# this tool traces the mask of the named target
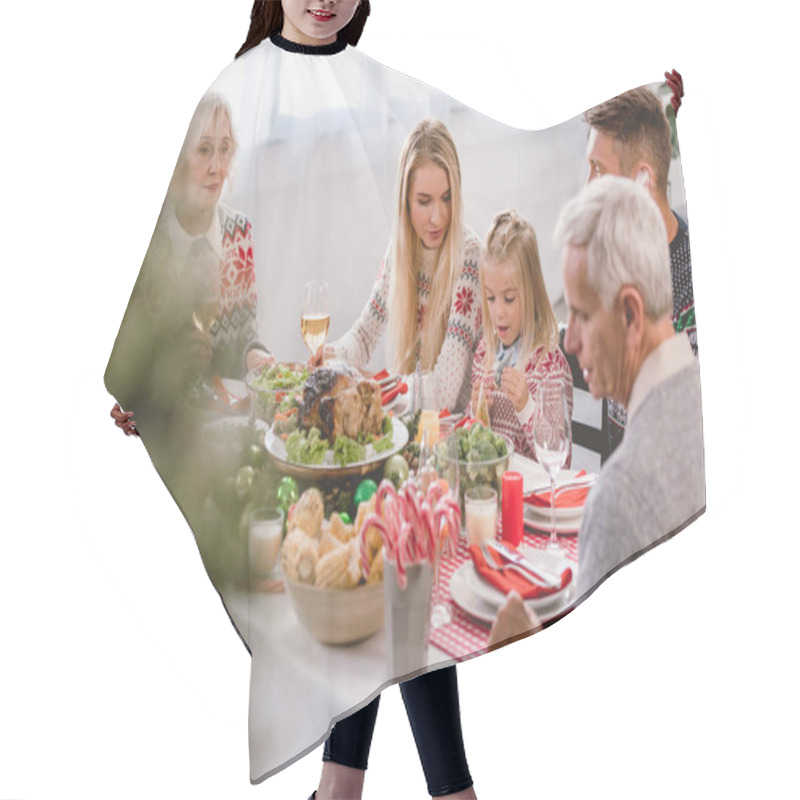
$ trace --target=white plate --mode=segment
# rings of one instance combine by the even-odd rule
[[[532,507],[526,504],[524,508],[524,514],[523,521],[525,526],[539,532],[549,533],[552,529],[549,511],[545,514],[540,514],[533,510]],[[555,525],[557,534],[564,535],[575,535],[579,532],[582,520],[583,509],[581,506],[579,515],[569,517],[562,519],[557,515]]]
[[[468,561],[464,566],[469,567],[465,572],[464,576],[473,592],[489,604],[499,608],[505,600],[505,595],[499,590],[482,578],[472,562]],[[553,572],[560,574],[567,565],[562,563],[560,568],[553,562],[553,558],[548,556],[544,551],[526,548],[521,551],[533,565],[539,564]],[[567,583],[567,586],[560,590],[544,597],[527,600],[525,604],[538,612],[541,608],[549,606],[562,599],[571,585]]]
[[[571,507],[561,508],[555,508],[555,516],[556,522],[566,525],[573,524],[579,526],[583,513],[584,505]],[[549,506],[536,506],[526,502],[525,507],[526,516],[543,524],[549,525],[551,520],[551,510]]]
[[[468,561],[454,572],[450,581],[450,594],[454,602],[471,617],[488,624],[493,623],[505,598],[501,592],[482,580],[476,571],[472,562]],[[575,582],[575,567],[570,565],[573,570],[573,580],[563,589],[545,598],[525,601],[526,607],[535,612],[541,621],[546,621],[562,611],[569,603],[573,597]]]
[[[285,442],[270,429],[265,438],[265,445],[268,452],[279,464],[283,471],[302,477],[344,476],[364,474],[378,467],[390,457],[401,450],[408,443],[408,431],[404,423],[395,417],[391,417],[393,428],[392,437],[393,444],[390,449],[376,453],[370,444],[366,446],[367,456],[363,461],[355,462],[342,467],[333,462],[333,449],[327,450],[322,463],[314,465],[294,463],[288,459]]]
[[[549,477],[543,467],[535,461],[516,452],[511,455],[509,470],[519,472],[523,478],[523,493],[527,495],[534,491],[540,492],[549,490],[550,482]],[[556,488],[560,487],[577,479],[581,470],[567,469],[559,471],[556,478]],[[592,473],[586,473],[583,477],[596,479],[597,475]]]

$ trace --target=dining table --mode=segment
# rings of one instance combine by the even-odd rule
[[[428,635],[426,667],[406,675],[389,675],[386,626],[361,641],[334,646],[320,642],[301,624],[278,568],[269,580],[231,581],[219,589],[227,612],[250,653],[249,745],[252,782],[260,782],[319,746],[326,739],[334,723],[366,705],[386,687],[407,678],[485,653],[488,649],[492,614],[473,614],[461,607],[451,594],[451,583],[468,568],[471,558],[463,523],[456,548],[440,559],[438,595],[432,599],[443,601],[450,619],[437,627],[432,624]],[[578,562],[577,528],[558,538],[563,549],[559,557],[574,573],[567,591],[560,592],[556,603],[537,611],[541,622],[546,624],[567,614],[574,604]],[[523,474],[526,495],[533,485],[538,491],[549,484],[549,478],[539,463],[512,453],[508,469]],[[533,529],[527,514],[521,547],[522,552],[545,552],[550,538],[542,509]],[[496,535],[502,538],[502,517],[498,512]]]
[[[334,722],[365,706],[387,686],[415,675],[393,676],[388,674],[386,626],[364,640],[346,645],[324,645],[302,626],[279,575],[271,580],[229,586],[222,594],[226,609],[250,651],[252,657],[249,714],[249,743],[252,782],[263,780],[319,746],[326,739]],[[444,599],[450,618],[445,624],[430,628],[426,670],[440,668],[487,652],[491,625],[467,613],[451,598],[450,583],[457,571],[471,560],[463,528],[455,552],[439,561],[440,598]],[[560,536],[565,561],[575,573],[570,588],[557,603],[539,615],[545,624],[566,614],[573,606],[578,562],[577,535]],[[545,551],[550,534],[525,527],[522,544],[524,549]],[[542,469],[534,462],[524,463],[515,455],[510,468]],[[498,514],[498,536],[502,535],[502,523]]]

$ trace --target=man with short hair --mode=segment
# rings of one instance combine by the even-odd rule
[[[660,99],[646,87],[640,87],[616,97],[586,112],[583,119],[591,126],[587,149],[589,168],[588,183],[604,175],[615,175],[630,178],[645,186],[658,207],[666,229],[669,245],[673,294],[672,320],[675,330],[688,335],[693,351],[697,355],[697,338],[688,228],[687,223],[670,208],[667,195],[668,177],[672,154],[671,129]],[[609,401],[609,454],[620,444],[626,423],[624,410],[615,401]]]
[[[602,580],[632,558],[683,527],[706,509],[699,369],[686,336],[676,334],[672,318],[673,301],[668,242],[661,211],[646,189],[620,177],[606,177],[590,184],[562,209],[556,229],[556,243],[562,250],[562,271],[569,314],[564,348],[576,356],[593,397],[612,398],[629,412],[626,435],[612,459],[607,462],[588,498],[579,536],[578,596],[583,597]]]

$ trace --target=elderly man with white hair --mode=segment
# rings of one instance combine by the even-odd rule
[[[699,369],[687,337],[675,334],[672,322],[672,294],[669,252],[665,228],[658,208],[646,190],[626,179],[608,176],[590,184],[561,211],[554,236],[562,251],[562,270],[569,316],[564,348],[576,356],[593,397],[611,397],[628,410],[628,424],[625,439],[604,468],[587,501],[579,537],[578,595],[583,598],[619,567],[688,524],[705,510],[705,485]]]
[[[619,567],[687,525],[705,510],[705,485],[699,369],[687,336],[675,334],[672,322],[672,294],[669,252],[665,227],[658,208],[645,189],[624,178],[607,176],[593,182],[563,208],[556,227],[555,241],[562,251],[562,271],[569,316],[564,348],[576,356],[593,397],[612,397],[628,410],[628,425],[623,441],[606,464],[588,497],[579,534],[578,598],[583,599]],[[511,594],[494,624],[489,643],[494,646],[538,627],[540,622],[526,610],[519,595]]]

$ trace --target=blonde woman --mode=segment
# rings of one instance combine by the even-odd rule
[[[544,284],[536,236],[533,227],[513,209],[496,215],[489,229],[483,254],[480,276],[485,324],[483,337],[476,351],[472,369],[472,409],[477,409],[481,387],[487,404],[492,428],[510,438],[517,452],[535,459],[533,430],[535,403],[538,388],[544,384],[557,385],[566,396],[571,417],[573,398],[573,384],[568,364],[558,345],[557,322]]]
[[[358,320],[342,339],[325,347],[324,356],[343,360],[363,368],[388,326],[391,368],[412,378],[417,367],[433,371],[436,406],[453,410],[466,408],[470,395],[470,368],[481,330],[478,265],[480,247],[477,238],[463,227],[460,165],[451,135],[442,122],[424,119],[408,135],[399,163],[393,236],[368,302]],[[461,731],[456,670],[453,666],[427,673],[400,685],[431,797],[475,798]],[[360,797],[378,708],[379,697],[359,711],[337,723],[325,745],[323,772],[316,798]]]
[[[374,287],[362,314],[345,336],[325,348],[325,357],[340,359],[364,368],[387,327],[389,331],[389,361],[391,369],[412,378],[416,369],[432,371],[435,396],[430,399],[441,409],[465,410],[470,397],[470,372],[473,354],[481,336],[478,263],[480,249],[478,240],[462,223],[461,175],[457,151],[451,135],[443,123],[426,119],[417,124],[406,140],[399,162],[393,235]]]

